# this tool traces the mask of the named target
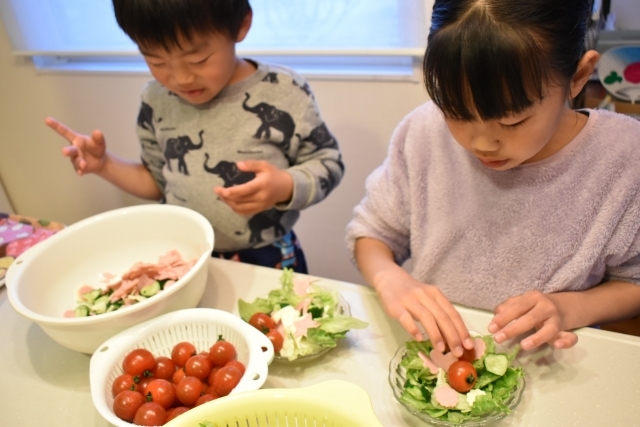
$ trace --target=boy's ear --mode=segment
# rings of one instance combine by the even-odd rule
[[[594,50],[588,50],[580,60],[571,82],[571,98],[576,98],[591,76],[598,62],[600,56],[598,52]]]
[[[236,39],[236,43],[243,41],[246,36],[247,35],[252,23],[252,10],[249,10],[249,11],[244,18],[239,31]]]

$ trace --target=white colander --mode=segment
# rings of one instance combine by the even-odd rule
[[[200,427],[202,423],[209,422],[212,427],[383,427],[373,412],[370,398],[365,390],[352,383],[340,380],[331,380],[307,387],[290,389],[262,389],[228,396],[211,401],[190,410],[167,423],[164,427]]]
[[[237,352],[237,360],[246,365],[246,372],[231,394],[258,389],[264,384],[268,373],[268,365],[273,359],[274,353],[273,346],[268,337],[235,315],[221,310],[205,308],[194,308],[172,312],[132,327],[105,341],[93,354],[90,361],[90,384],[93,403],[100,414],[110,423],[119,427],[131,427],[131,424],[118,418],[113,411],[112,385],[114,380],[123,373],[122,364],[125,356],[135,348],[144,348],[152,352],[154,356],[170,356],[174,346],[181,341],[189,341],[195,346],[197,352],[208,350],[221,334],[225,340],[233,344]]]

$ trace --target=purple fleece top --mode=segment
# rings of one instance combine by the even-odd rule
[[[355,238],[369,237],[381,240],[391,248],[399,265],[411,257],[412,276],[421,282],[437,285],[452,302],[471,307],[490,310],[508,298],[534,289],[546,293],[589,289],[606,280],[614,279],[640,284],[640,122],[619,114],[598,110],[585,110],[589,115],[586,125],[564,149],[549,158],[505,171],[488,169],[455,141],[449,132],[441,112],[432,102],[427,102],[408,115],[398,126],[392,137],[387,158],[367,179],[365,197],[354,210],[354,217],[347,227],[347,243],[352,256]]]

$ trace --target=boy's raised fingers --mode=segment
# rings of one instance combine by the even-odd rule
[[[74,142],[73,141],[78,135],[78,134],[60,122],[50,117],[45,119],[45,124],[62,136],[70,142]]]

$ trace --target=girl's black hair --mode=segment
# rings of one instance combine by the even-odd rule
[[[167,50],[172,47],[180,47],[179,40],[180,35],[190,41],[195,34],[223,33],[236,40],[242,23],[247,14],[252,10],[248,0],[113,0],[114,13],[119,26],[138,46],[160,46]]]
[[[447,117],[458,120],[494,120],[522,112],[543,98],[546,85],[567,86],[585,50],[585,37],[592,0],[436,0],[433,8],[431,28],[423,64],[425,84],[431,98]]]

